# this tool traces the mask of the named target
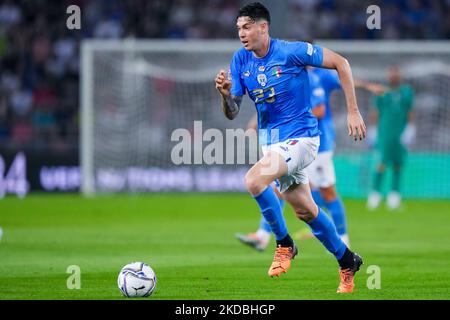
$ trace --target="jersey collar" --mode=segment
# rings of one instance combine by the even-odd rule
[[[252,54],[253,58],[257,59],[258,60],[263,60],[267,58],[271,53],[272,52],[273,44],[274,40],[273,39],[269,37],[269,47],[267,53],[262,57],[257,57],[254,53],[253,51]]]

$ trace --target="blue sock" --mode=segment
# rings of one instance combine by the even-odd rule
[[[264,217],[265,216],[262,216],[260,222],[259,229],[261,229],[267,232],[272,232],[270,225],[269,225]],[[281,199],[279,199],[280,205],[282,212],[284,209],[285,201]]]
[[[331,215],[336,228],[339,235],[343,235],[347,233],[347,227],[345,209],[342,201],[340,198],[336,198],[336,199],[330,202],[326,202],[325,205]]]
[[[271,230],[275,235],[276,240],[281,240],[285,238],[288,234],[286,225],[282,210],[280,204],[280,202],[271,186],[268,186],[263,192],[253,198],[257,201],[260,208],[261,213],[268,223]]]
[[[320,207],[324,207],[325,206],[325,202],[321,196],[320,193],[319,189],[315,189],[311,190],[311,191],[314,202]]]
[[[333,223],[326,213],[320,208],[319,209],[318,216],[314,219],[308,223],[313,233],[326,248],[330,252],[339,260],[342,258],[347,248],[343,241],[340,238]]]

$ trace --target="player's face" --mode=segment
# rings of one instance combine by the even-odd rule
[[[399,85],[399,84],[401,80],[401,74],[399,69],[395,67],[389,69],[389,81],[391,85],[395,86]]]
[[[261,45],[262,41],[262,36],[264,32],[264,28],[263,24],[267,22],[260,21],[262,22],[256,22],[252,20],[248,17],[239,17],[236,24],[238,32],[239,38],[245,49],[250,51],[254,51],[259,49]]]

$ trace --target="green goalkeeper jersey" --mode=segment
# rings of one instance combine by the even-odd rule
[[[374,104],[378,110],[379,114],[378,121],[378,144],[381,148],[398,144],[400,144],[402,134],[408,121],[408,115],[413,105],[413,89],[407,85],[401,85],[395,89],[391,88],[382,95],[375,97]]]

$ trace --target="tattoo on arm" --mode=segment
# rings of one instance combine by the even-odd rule
[[[235,118],[239,112],[240,106],[242,100],[242,96],[235,96],[229,95],[227,96],[222,96],[222,109],[226,117],[231,120]]]

